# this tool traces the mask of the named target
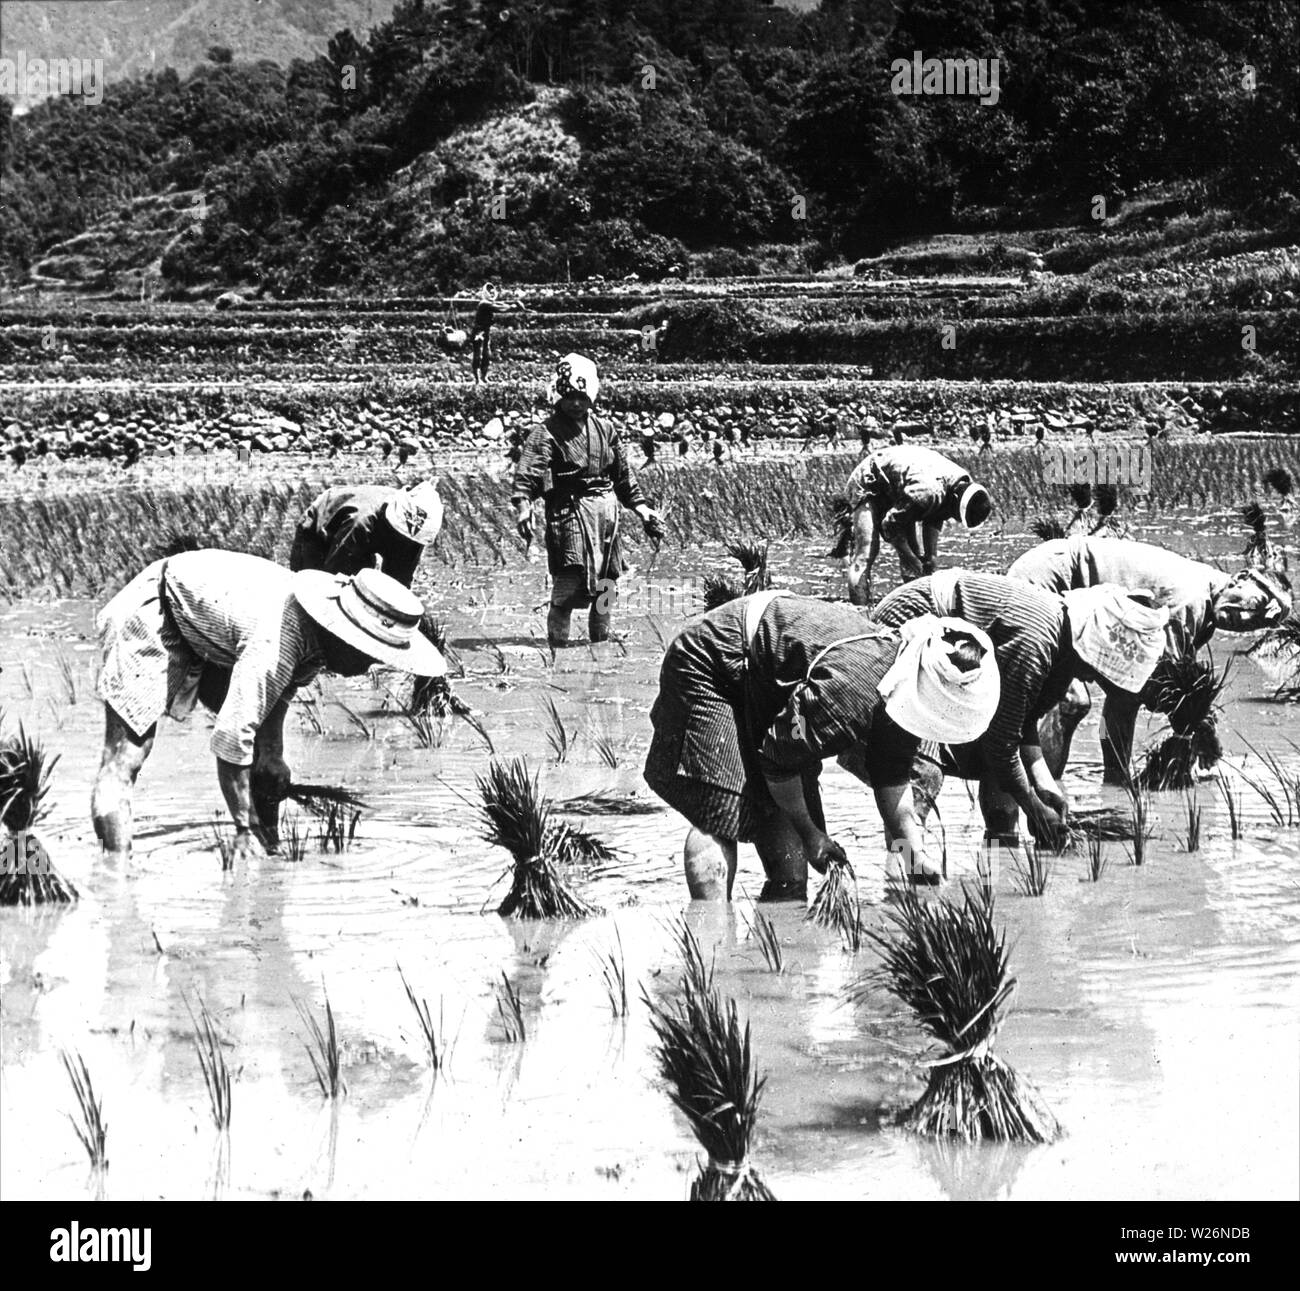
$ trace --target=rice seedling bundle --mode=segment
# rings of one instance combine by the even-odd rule
[[[484,838],[506,849],[513,858],[511,889],[497,910],[501,916],[522,919],[580,919],[601,913],[600,909],[576,894],[563,879],[561,871],[568,866],[606,860],[612,856],[610,849],[587,833],[553,817],[549,802],[540,795],[536,776],[530,776],[524,759],[490,763],[487,774],[476,780],[483,804]]]
[[[1194,785],[1197,770],[1207,771],[1217,765],[1222,756],[1222,747],[1217,732],[1218,701],[1228,679],[1227,669],[1217,673],[1211,660],[1200,660],[1189,646],[1175,653],[1163,655],[1144,691],[1144,698],[1151,709],[1168,716],[1170,734],[1147,753],[1138,778],[1142,787],[1155,790],[1188,789]]]
[[[849,556],[852,546],[852,530],[854,510],[847,497],[842,494],[837,494],[830,499],[829,510],[833,540],[833,545],[826,555],[830,558],[843,558]]]
[[[711,610],[745,595],[743,584],[738,580],[722,574],[711,572],[704,575],[702,586],[704,601],[706,610]]]
[[[60,755],[50,757],[45,748],[20,725],[16,734],[0,740],[0,825],[4,826],[0,846],[0,905],[35,905],[73,902],[79,898],[76,888],[56,871],[42,842],[32,831],[47,815],[51,773]]]
[[[1247,561],[1253,564],[1268,565],[1272,562],[1273,554],[1271,545],[1267,532],[1267,515],[1257,501],[1252,500],[1241,509],[1241,517],[1248,534],[1247,542],[1242,554]]]
[[[818,926],[834,930],[839,933],[846,947],[855,952],[860,948],[861,939],[860,903],[855,874],[850,861],[833,858],[828,862],[825,878],[809,909],[806,919]]]
[[[882,964],[855,993],[865,995],[868,984],[882,986],[912,1010],[919,1024],[947,1050],[941,1057],[925,1064],[929,1076],[924,1094],[902,1117],[902,1124],[921,1134],[972,1141],[984,1139],[1047,1143],[1060,1136],[1060,1126],[1033,1086],[991,1052],[991,1046],[1006,1016],[1017,979],[1010,976],[1004,931],[995,927],[993,894],[964,891],[962,903],[923,900],[916,892],[903,889],[897,909],[891,912],[892,931],[867,934],[882,955]]]
[[[654,1055],[672,1101],[686,1119],[709,1158],[691,1185],[691,1201],[775,1201],[749,1157],[765,1079],[757,1074],[752,1056],[749,1023],[741,1027],[735,1000],[725,1000],[711,984],[688,970],[682,978],[680,998],[662,1006],[645,997],[656,1039]]]

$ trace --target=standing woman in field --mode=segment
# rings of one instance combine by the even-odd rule
[[[615,429],[593,411],[600,387],[596,365],[586,356],[571,353],[560,361],[546,391],[552,412],[531,431],[522,448],[512,492],[519,532],[526,542],[532,542],[534,499],[545,498],[547,564],[553,581],[547,623],[548,641],[553,650],[569,643],[572,611],[589,607],[589,633],[592,643],[609,639],[614,592],[622,568],[619,536],[620,504],[636,512],[648,536],[657,541],[665,535],[661,519],[648,504]]]
[[[803,899],[809,866],[821,873],[844,852],[827,834],[818,783],[821,761],[832,756],[872,785],[890,844],[905,843],[913,881],[936,882],[940,871],[927,861],[909,778],[921,740],[969,742],[981,735],[998,706],[1000,684],[992,643],[984,633],[959,619],[917,618],[900,633],[869,623],[848,607],[771,590],[727,602],[682,631],[669,646],[662,664],[659,693],[651,712],[654,734],[644,771],[647,784],[690,823],[684,854],[687,883],[694,899],[730,900],[737,867],[738,842],[755,843],[767,877],[760,900]]]
[[[858,606],[872,603],[872,573],[882,537],[894,546],[898,554],[901,576],[904,582],[935,572],[940,531],[947,520],[959,520],[966,529],[973,529],[987,520],[994,506],[989,494],[963,467],[929,448],[901,443],[869,454],[850,475],[846,488],[848,504],[852,510],[851,547],[848,574],[849,601]]]

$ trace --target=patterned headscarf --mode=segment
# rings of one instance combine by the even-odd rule
[[[549,403],[553,405],[566,395],[583,394],[594,404],[598,398],[600,387],[597,367],[591,359],[576,353],[570,353],[560,360],[546,388],[546,396]]]
[[[1170,614],[1166,607],[1152,608],[1141,603],[1133,597],[1151,597],[1145,589],[1129,591],[1115,584],[1104,583],[1064,592],[1074,648],[1077,654],[1111,683],[1128,692],[1138,694],[1149,679],[1165,649],[1165,628]]]

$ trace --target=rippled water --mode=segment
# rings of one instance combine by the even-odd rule
[[[435,569],[430,581],[468,674],[458,690],[479,711],[499,753],[528,755],[554,798],[613,795],[631,809],[581,817],[620,853],[582,886],[608,913],[583,924],[538,927],[498,919],[505,857],[478,839],[473,784],[488,755],[476,732],[452,721],[439,749],[423,749],[370,683],[325,682],[320,698],[325,735],[291,719],[287,754],[298,779],[349,784],[370,802],[351,852],[290,863],[275,857],[223,875],[210,829],[221,807],[204,720],[166,725],[137,790],[138,840],[132,862],[116,871],[97,856],[87,812],[101,732],[85,603],[13,606],[0,625],[2,704],[62,753],[46,835],[57,866],[81,888],[82,902],[68,909],[0,910],[2,1033],[0,1191],[6,1197],[76,1196],[88,1187],[85,1158],[65,1115],[75,1104],[57,1052],[81,1051],[105,1105],[109,1197],[685,1197],[698,1149],[653,1078],[643,989],[654,995],[675,985],[674,920],[685,913],[753,1027],[755,1056],[768,1078],[755,1157],[778,1197],[1295,1197],[1300,1190],[1299,830],[1269,825],[1261,800],[1243,783],[1247,837],[1232,843],[1212,784],[1201,787],[1206,840],[1197,854],[1180,850],[1181,795],[1161,795],[1149,863],[1134,868],[1116,843],[1100,883],[1083,882],[1083,858],[1061,857],[1043,898],[1018,896],[1013,875],[998,876],[999,913],[1009,926],[1020,991],[997,1049],[1040,1089],[1068,1133],[1051,1148],[945,1147],[891,1129],[889,1118],[918,1094],[922,1039],[884,995],[851,1007],[845,990],[875,962],[867,949],[852,957],[789,906],[766,907],[783,943],[785,972],[771,974],[747,931],[752,905],[690,906],[680,875],[681,823],[639,781],[660,647],[689,610],[697,568],[667,557],[624,581],[626,646],[571,649],[552,670],[538,647],[545,587],[538,568],[509,569],[456,585]],[[1298,766],[1296,709],[1263,702],[1270,685],[1251,661],[1235,663],[1223,725],[1230,767],[1255,764],[1234,730]],[[888,899],[876,816],[855,780],[829,767],[824,778],[831,831],[848,844],[867,898]],[[200,995],[217,1016],[236,1083],[229,1144],[211,1126],[187,1007]],[[315,1086],[294,999],[321,1013],[326,990],[341,1034],[347,1095],[332,1109]],[[940,801],[953,874],[970,873],[979,820],[963,786],[950,781]],[[431,1078],[397,965],[455,1041],[447,1071]],[[773,553],[779,583],[823,592],[841,577],[817,550],[782,544]],[[1223,516],[1182,519],[1152,535],[1203,555],[1240,545]],[[1078,805],[1103,803],[1095,716],[1081,731],[1067,784]],[[626,959],[631,1015],[613,1017],[598,964],[618,941]],[[522,995],[527,1040],[504,1043],[494,987],[505,972]],[[541,698],[553,697],[571,736],[566,762],[552,763]],[[1028,544],[1022,535],[1000,535],[967,558],[993,568]],[[762,872],[744,848],[739,883],[756,894]],[[374,734],[367,740],[336,701],[345,700]],[[618,750],[616,769],[601,761],[597,735]],[[76,703],[57,663],[69,662]]]

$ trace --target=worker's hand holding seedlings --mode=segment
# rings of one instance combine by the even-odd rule
[[[532,543],[534,533],[533,516],[533,508],[531,500],[521,499],[516,500],[516,528],[519,535],[527,546]]]
[[[832,860],[847,861],[847,853],[812,819],[805,796],[801,778],[797,775],[786,778],[777,778],[768,773],[765,778],[769,792],[776,803],[790,820],[802,844],[807,863],[819,874],[823,874]]]
[[[637,514],[642,521],[644,532],[651,541],[657,544],[666,537],[666,527],[662,518],[654,509],[647,505],[641,505],[635,508]]]

